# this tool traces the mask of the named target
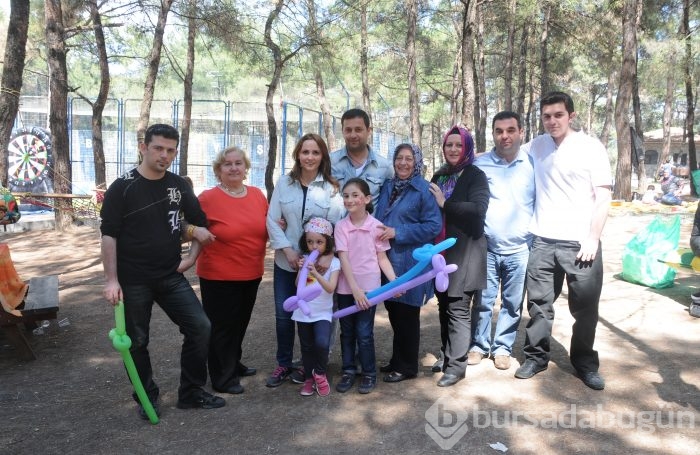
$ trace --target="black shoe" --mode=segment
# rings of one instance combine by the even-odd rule
[[[257,371],[255,368],[249,368],[242,364],[239,364],[239,369],[238,367],[237,372],[238,376],[243,377],[253,376],[256,375]]]
[[[140,418],[144,420],[149,420],[149,418],[143,406],[139,403],[138,402],[137,412]],[[160,413],[159,406],[156,399],[156,401],[151,402],[152,405],[154,410],[157,417],[160,417]]]
[[[305,375],[305,371],[303,367],[302,367],[295,369],[290,373],[289,377],[291,381],[292,382],[296,384],[304,384],[304,383],[306,379]]]
[[[597,390],[603,390],[605,386],[604,380],[601,375],[597,372],[591,371],[585,372],[577,372],[579,377],[585,385],[592,389]]]
[[[336,386],[336,390],[341,393],[344,393],[351,389],[354,383],[355,379],[355,374],[351,373],[344,373]]]
[[[464,378],[463,376],[459,376],[452,374],[448,373],[444,373],[442,377],[437,383],[437,386],[442,387],[446,387],[451,386],[455,384]]]
[[[383,381],[385,382],[392,383],[400,382],[409,379],[415,378],[415,375],[406,375],[399,372],[394,371],[389,374],[383,377]]]
[[[201,391],[199,395],[193,398],[186,400],[178,400],[177,404],[177,408],[182,409],[192,409],[196,408],[201,409],[211,409],[220,408],[225,406],[225,400],[222,398],[211,394],[205,391]]]
[[[360,383],[358,387],[358,392],[361,394],[367,394],[371,392],[375,388],[376,384],[376,377],[374,376],[365,375],[362,378]]]
[[[288,379],[291,373],[291,368],[281,366],[277,366],[273,372],[268,378],[266,382],[266,386],[271,388],[280,386],[284,382]]]
[[[389,364],[382,366],[379,369],[380,372],[384,373],[388,373],[394,371],[394,369],[390,362]]]
[[[235,394],[241,394],[245,391],[244,390],[243,386],[240,384],[236,384],[224,389],[214,388],[215,391],[220,393]]]
[[[520,379],[528,379],[532,377],[536,374],[545,370],[548,368],[547,363],[543,366],[538,364],[535,360],[528,359],[517,369],[514,376]]]
[[[431,368],[432,373],[438,373],[442,371],[444,363],[444,355],[441,351],[437,359],[434,363]]]

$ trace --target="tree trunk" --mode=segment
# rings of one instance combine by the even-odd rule
[[[635,44],[635,54],[634,69],[635,73],[633,89],[633,107],[635,122],[635,128],[636,138],[632,138],[635,153],[634,157],[637,161],[637,169],[638,185],[637,190],[638,194],[643,194],[646,190],[645,154],[643,132],[644,131],[641,113],[641,106],[639,94],[638,63],[638,55]],[[642,0],[636,0],[635,30],[639,29],[641,25],[642,5]]]
[[[429,155],[430,163],[431,163],[430,172],[425,176],[428,180],[435,171],[441,164],[442,153],[438,153],[439,147],[430,147]],[[441,143],[443,131],[440,127],[439,119],[436,119],[431,122],[431,132],[430,144],[434,144]],[[455,125],[454,121],[450,126]]]
[[[265,45],[270,50],[273,60],[273,75],[268,87],[266,95],[266,111],[269,137],[268,160],[265,172],[265,184],[268,201],[271,199],[274,188],[274,184],[273,177],[276,164],[277,146],[278,141],[277,130],[277,125],[274,112],[274,98],[280,79],[283,66],[283,61],[280,48],[272,39],[272,27],[284,5],[284,0],[276,0],[275,7],[268,16],[265,27],[264,36]]]
[[[516,18],[516,0],[508,0],[508,8],[509,12],[508,23],[508,31],[506,52],[504,70],[504,101],[503,110],[513,111],[512,93],[513,65],[516,28],[515,24]]]
[[[91,19],[94,25],[94,31],[99,62],[100,76],[100,85],[98,95],[95,101],[92,105],[92,117],[91,121],[92,135],[92,143],[94,162],[95,177],[94,182],[97,188],[106,188],[106,169],[103,138],[102,131],[102,116],[109,92],[110,80],[109,66],[105,40],[101,19],[97,4],[97,0],[90,0],[89,5]]]
[[[72,179],[70,163],[67,121],[67,100],[68,92],[65,39],[61,4],[60,0],[46,0],[45,5],[45,16],[46,38],[50,79],[50,106],[49,121],[52,139],[54,158],[53,179],[55,192],[68,194],[72,192],[71,183]],[[55,204],[56,212],[55,212],[56,230],[63,231],[71,225],[73,220],[72,203],[70,199],[58,198]]]
[[[613,89],[616,72],[611,69],[608,75],[606,95],[605,115],[604,122],[601,130],[600,139],[604,146],[608,146],[610,129],[612,123],[613,109]],[[609,56],[610,60],[612,59],[612,55]]]
[[[333,122],[331,110],[325,92],[325,86],[321,70],[319,65],[314,64],[314,76],[319,104],[322,114],[324,135],[326,138],[327,145],[330,151],[332,151],[336,148],[335,141],[335,136],[333,130]],[[317,59],[312,57],[312,61]]]
[[[188,156],[190,133],[193,95],[192,94],[193,77],[195,60],[195,46],[196,28],[197,26],[195,16],[197,12],[197,0],[189,0],[188,11],[187,61],[184,82],[184,107],[181,130],[181,137],[179,151],[179,175],[183,176],[188,174]]]
[[[590,102],[587,110],[586,123],[586,133],[590,134],[592,126],[593,114],[598,97],[598,93],[597,92],[595,83],[593,83],[589,89],[590,97]]]
[[[673,116],[673,111],[675,84],[675,73],[671,71],[667,73],[666,87],[666,91],[664,103],[663,120],[663,144],[661,153],[657,165],[655,176],[660,174],[662,166],[665,162],[671,151],[671,127]],[[676,68],[675,55],[672,51],[669,55],[669,59],[668,68]]]
[[[691,4],[691,0],[683,0],[683,22],[681,27],[685,44],[684,73],[687,111],[686,116],[686,124],[688,144],[689,169],[692,171],[698,169],[696,150],[694,135],[695,107],[695,103],[693,91],[693,61],[692,46],[689,19]],[[691,184],[691,193],[694,197],[698,195],[695,186]]]
[[[527,42],[529,38],[528,28],[526,24],[523,28],[522,38],[520,48],[519,57],[518,80],[518,91],[516,113],[522,118],[525,110],[524,105],[526,92],[527,70]]]
[[[11,11],[8,26],[1,85],[0,96],[0,183],[3,187],[8,185],[8,153],[7,149],[12,133],[12,129],[19,107],[19,98],[22,86],[22,79],[26,49],[30,9],[30,0],[11,0]]]
[[[372,116],[370,94],[369,80],[368,71],[368,44],[367,21],[367,2],[361,2],[361,43],[360,66],[362,85],[363,108],[372,120]]]
[[[462,100],[461,123],[468,128],[473,129],[474,127],[475,98],[474,77],[474,45],[473,28],[475,20],[475,5],[473,0],[461,0],[463,7],[462,27],[461,34],[462,68]]]
[[[488,112],[487,108],[485,63],[484,48],[484,16],[483,14],[484,2],[476,4],[476,22],[477,28],[476,41],[477,53],[475,77],[475,84],[477,95],[476,99],[475,126],[475,131],[476,153],[484,153],[486,145],[486,124]]]
[[[543,96],[549,92],[550,88],[548,68],[548,34],[550,23],[552,5],[548,1],[543,6],[543,14],[544,12],[542,27],[542,32],[540,38],[540,96]],[[539,132],[541,135],[544,131],[544,128],[540,118],[539,120]]]
[[[450,126],[457,124],[458,118],[460,117],[459,108],[459,96],[461,89],[461,74],[460,70],[461,60],[461,45],[455,55],[455,60],[453,65],[452,82],[452,90],[450,102]]]
[[[529,142],[536,135],[535,133],[537,126],[539,120],[536,115],[536,109],[533,76],[534,72],[532,69],[529,73],[528,84],[528,106],[526,116],[524,123],[526,128],[525,135],[525,142]]]
[[[314,41],[316,46],[310,49],[311,59],[318,98],[323,120],[323,128],[329,150],[335,150],[335,138],[332,126],[332,118],[331,109],[326,97],[325,90],[325,86],[321,69],[322,65],[318,53],[318,49],[322,46],[321,35],[319,31],[316,16],[316,6],[314,0],[307,0],[307,8],[309,15],[309,25],[307,29],[307,36]]]
[[[636,76],[636,69],[635,64],[637,48],[636,25],[637,0],[625,0],[622,21],[623,43],[622,50],[623,58],[620,72],[618,92],[615,108],[615,119],[617,138],[618,161],[615,176],[615,185],[613,196],[616,199],[631,200],[631,140],[629,114],[630,101],[633,95],[634,83]]]
[[[407,77],[408,81],[409,103],[410,131],[411,141],[416,145],[421,146],[421,133],[418,89],[417,84],[416,65],[417,65],[415,44],[417,23],[417,0],[407,0],[406,4],[407,14],[406,56],[408,71]]]
[[[137,139],[139,143],[143,142],[146,130],[148,126],[150,115],[150,110],[154,95],[155,85],[160,62],[164,31],[167,20],[167,16],[174,0],[161,0],[161,7],[154,35],[148,66],[148,71],[144,88],[144,92],[137,129]]]

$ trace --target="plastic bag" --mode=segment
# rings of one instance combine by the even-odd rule
[[[668,253],[675,251],[678,247],[680,235],[680,217],[676,215],[672,217],[662,217],[657,215],[651,223],[638,233],[625,246],[622,259],[622,279],[634,283],[659,289],[673,286],[676,273],[674,269],[658,261],[666,257]]]
[[[697,193],[700,194],[700,170],[693,170],[691,173],[691,179]]]

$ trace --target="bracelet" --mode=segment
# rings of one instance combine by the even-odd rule
[[[189,225],[187,229],[187,236],[192,239],[193,237],[194,239],[194,231],[196,230],[197,226],[193,225]]]

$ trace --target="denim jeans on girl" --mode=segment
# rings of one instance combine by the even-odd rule
[[[305,379],[312,379],[312,372],[318,374],[325,374],[327,370],[331,327],[331,322],[326,320],[320,320],[312,322],[297,322],[298,333],[301,347],[302,360],[305,374]]]
[[[340,318],[341,336],[342,365],[343,373],[356,374],[357,370],[355,362],[355,353],[357,348],[363,375],[376,377],[376,363],[373,328],[376,306],[372,306],[368,309]],[[355,305],[354,299],[352,295],[338,294],[338,308],[341,309]]]

